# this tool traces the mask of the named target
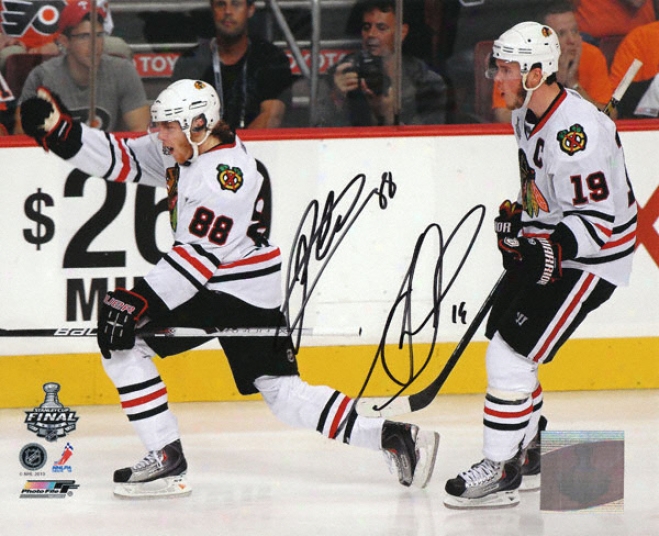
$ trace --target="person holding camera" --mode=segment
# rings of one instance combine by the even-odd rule
[[[446,122],[447,86],[443,78],[429,68],[427,64],[418,58],[403,53],[402,60],[401,99],[400,113],[396,114],[396,98],[393,81],[395,75],[394,44],[397,28],[396,23],[395,0],[359,0],[357,8],[361,14],[361,27],[362,49],[355,53],[345,56],[339,63],[328,70],[327,77],[328,84],[319,88],[319,99],[318,126],[369,126],[403,124],[440,124]],[[402,23],[401,34],[403,41],[409,32],[409,24]]]

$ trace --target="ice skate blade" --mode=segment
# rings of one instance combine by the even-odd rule
[[[440,437],[439,433],[435,432],[428,432],[420,431],[417,436],[415,443],[419,458],[416,466],[412,481],[412,486],[420,488],[425,488],[430,481],[433,474],[435,464],[439,445]]]
[[[466,510],[471,509],[506,508],[513,507],[519,504],[520,500],[518,490],[511,490],[499,492],[482,497],[473,499],[461,498],[448,495],[444,500],[444,505],[448,508]]]
[[[149,499],[181,497],[188,495],[193,491],[187,481],[185,475],[176,475],[178,476],[166,477],[149,482],[139,483],[115,483],[114,495],[123,499]]]
[[[540,489],[541,481],[541,474],[535,475],[524,475],[522,478],[522,482],[519,488],[519,492],[528,492],[537,491]]]

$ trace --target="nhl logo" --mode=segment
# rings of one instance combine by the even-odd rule
[[[49,441],[56,441],[59,437],[63,437],[75,430],[78,419],[75,412],[64,406],[59,402],[57,394],[61,388],[58,383],[50,382],[43,385],[45,396],[44,402],[39,406],[30,411],[25,411],[26,415],[24,422],[29,430],[35,433],[38,437],[42,437]]]
[[[46,464],[47,458],[46,448],[36,443],[30,443],[22,448],[19,455],[19,459],[21,464],[26,470],[33,471],[39,470]]]

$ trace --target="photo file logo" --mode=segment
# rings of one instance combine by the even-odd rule
[[[62,499],[72,495],[74,490],[80,487],[74,480],[28,480],[25,484],[20,496],[20,498],[57,498]]]

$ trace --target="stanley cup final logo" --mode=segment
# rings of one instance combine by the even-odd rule
[[[44,438],[48,441],[55,441],[60,437],[64,437],[71,432],[75,430],[78,419],[75,412],[64,406],[59,402],[58,393],[60,389],[60,385],[54,382],[50,382],[43,385],[45,396],[44,402],[39,406],[30,411],[26,411],[25,422],[29,430]]]

